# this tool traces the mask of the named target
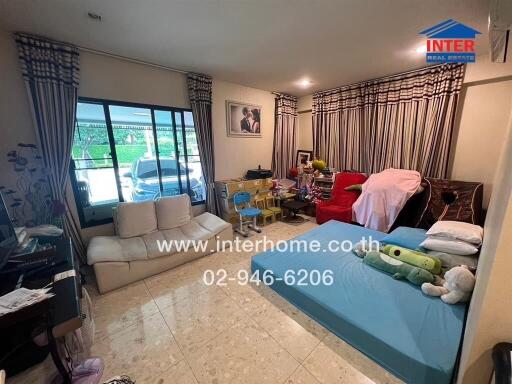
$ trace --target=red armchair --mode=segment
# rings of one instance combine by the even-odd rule
[[[346,191],[345,188],[354,184],[361,184],[365,182],[367,178],[365,175],[359,173],[347,172],[337,173],[331,194],[331,198],[328,200],[320,200],[316,206],[316,220],[319,225],[332,219],[350,223],[352,220],[352,205],[357,199],[360,193],[359,191]]]

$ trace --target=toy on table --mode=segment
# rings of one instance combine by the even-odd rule
[[[392,245],[387,245],[383,247],[382,252],[386,254],[391,257],[406,263],[426,270],[430,272],[435,275],[440,274],[442,265],[441,261],[437,258],[423,253],[405,248]]]
[[[364,263],[387,273],[391,274],[394,279],[405,279],[416,285],[421,285],[424,283],[432,283],[435,279],[433,274],[424,269],[413,266],[391,257],[386,254],[376,251],[368,251],[363,259]]]
[[[455,304],[461,302],[467,302],[470,298],[477,279],[469,270],[466,266],[458,266],[451,269],[444,274],[444,279],[435,285],[428,282],[422,284],[421,289],[427,295],[440,297],[442,301],[448,304]]]

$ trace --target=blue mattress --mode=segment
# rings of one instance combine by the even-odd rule
[[[466,306],[461,304],[452,306],[444,303],[439,299],[423,295],[420,288],[403,281],[398,281],[386,274],[366,265],[351,252],[332,252],[327,249],[331,240],[349,240],[355,243],[363,237],[371,236],[376,240],[382,239],[386,234],[361,227],[334,221],[330,221],[296,238],[303,240],[318,240],[325,251],[314,253],[295,251],[280,252],[276,250],[261,253],[253,257],[251,265],[253,272],[259,269],[260,277],[265,270],[270,270],[276,279],[284,278],[286,270],[332,270],[334,278],[333,285],[287,285],[282,281],[276,281],[270,286],[283,297],[338,336],[408,383],[427,384],[437,384],[450,383],[456,365],[464,324]]]

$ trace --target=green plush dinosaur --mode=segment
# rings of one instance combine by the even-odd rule
[[[434,275],[427,270],[413,266],[391,257],[386,254],[376,251],[371,251],[366,253],[363,259],[364,263],[387,273],[391,274],[394,279],[405,279],[414,284],[420,286],[425,282],[432,283],[434,280]]]
[[[414,266],[424,269],[435,275],[440,274],[441,270],[442,263],[438,258],[416,251],[411,250],[409,249],[391,245],[387,245],[382,248],[382,252],[393,258]]]
[[[368,242],[364,240],[362,240],[357,243],[353,246],[352,252],[357,256],[363,259],[367,252],[374,250],[375,251],[379,250],[382,248],[382,244],[376,241],[374,242]]]

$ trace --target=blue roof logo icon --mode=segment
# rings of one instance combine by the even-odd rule
[[[477,34],[481,34],[482,33],[474,29],[456,21],[452,19],[449,19],[434,26],[424,30],[419,33],[425,35],[430,39],[474,39]]]

